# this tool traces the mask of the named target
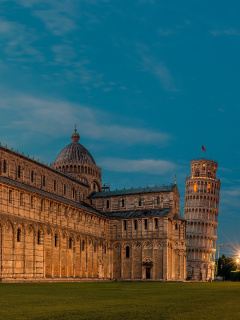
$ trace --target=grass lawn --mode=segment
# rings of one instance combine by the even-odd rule
[[[42,283],[38,284],[34,283],[24,284],[0,284],[0,319],[94,319],[138,319],[177,320],[214,319],[223,319],[225,320],[240,319],[240,283],[156,283],[152,282],[148,283],[140,283],[122,282],[120,283]]]

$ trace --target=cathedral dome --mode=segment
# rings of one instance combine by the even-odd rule
[[[76,128],[75,131],[71,136],[72,142],[61,151],[57,157],[54,163],[54,164],[67,163],[81,163],[83,162],[96,165],[95,164],[95,162],[89,151],[78,142],[80,138],[80,135],[78,134]]]

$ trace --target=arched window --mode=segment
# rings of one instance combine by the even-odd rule
[[[207,177],[211,177],[211,173],[210,170],[208,170],[207,175]]]
[[[122,207],[126,206],[125,205],[125,200],[123,198],[121,202],[122,202]]]
[[[72,246],[73,240],[70,236],[69,241],[69,249],[72,249]]]
[[[56,180],[54,180],[54,191],[56,191]]]
[[[196,176],[199,177],[200,175],[200,170],[198,168],[196,171]]]
[[[82,244],[82,251],[86,250],[85,249],[85,241],[83,239]]]
[[[72,196],[74,200],[75,197],[75,189],[73,187],[72,192]]]
[[[63,192],[65,196],[66,194],[66,185],[64,183],[64,185]]]
[[[94,252],[96,252],[96,243],[94,243]]]
[[[160,203],[160,197],[157,197],[157,205],[161,204]]]
[[[155,218],[155,229],[158,229],[158,218]]]
[[[127,228],[127,222],[128,221],[124,220],[124,229],[126,232]]]
[[[107,210],[110,206],[110,203],[108,199],[107,202]]]
[[[142,200],[140,196],[139,201],[139,206],[142,206]]]
[[[46,183],[45,179],[45,175],[43,175],[42,180],[42,184],[44,188]]]
[[[17,242],[20,242],[21,240],[21,230],[19,227],[17,230]]]
[[[97,184],[93,183],[93,189],[96,190],[96,185]]]
[[[179,229],[178,228],[178,224],[176,222],[175,226],[175,230]]]
[[[37,244],[40,245],[41,241],[41,233],[38,229],[37,238]]]
[[[18,165],[18,178],[21,178],[21,167],[22,166]]]
[[[130,247],[128,246],[126,246],[126,258],[129,258],[130,256]]]
[[[104,254],[106,254],[106,245],[104,245],[103,250]]]
[[[7,169],[7,167],[6,160],[3,160],[3,173],[6,173]]]
[[[35,172],[31,171],[31,181],[33,184],[34,180],[34,173]]]

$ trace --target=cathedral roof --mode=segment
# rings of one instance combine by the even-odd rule
[[[78,208],[82,209],[101,216],[106,217],[106,215],[100,212],[94,208],[85,203],[82,204],[77,202],[52,193],[50,193],[44,190],[39,189],[35,187],[24,184],[18,181],[16,181],[6,177],[0,176],[0,182],[2,182],[10,185],[18,187],[27,191],[33,192],[39,194],[44,197],[53,199],[54,200],[59,201],[67,205],[71,205]]]
[[[75,128],[75,132],[74,132],[71,137],[72,141],[73,142],[68,145],[60,152],[55,161],[54,164],[63,163],[83,163],[81,162],[92,164],[96,164],[93,158],[87,149],[78,142],[80,138],[80,136]]]
[[[111,219],[124,219],[152,217],[164,217],[168,216],[171,213],[172,209],[170,208],[166,209],[162,209],[142,210],[135,210],[125,211],[111,212],[105,213],[106,216]],[[175,214],[174,217],[174,219],[179,220],[185,220],[180,216],[182,215]]]
[[[122,195],[140,194],[144,193],[163,192],[168,192],[173,191],[173,190],[176,185],[172,185],[170,186],[159,186],[143,188],[128,189],[112,191],[98,192],[91,195],[91,198],[97,198]]]

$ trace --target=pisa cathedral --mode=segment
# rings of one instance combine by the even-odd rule
[[[0,243],[1,281],[81,281],[85,279],[100,280],[166,280],[182,281],[188,278],[192,280],[207,280],[213,277],[213,257],[215,253],[219,194],[220,185],[215,178],[217,164],[200,160],[192,164],[192,175],[186,182],[186,191],[184,213],[183,219],[179,211],[179,194],[176,182],[168,186],[161,186],[111,191],[101,184],[101,169],[96,164],[90,153],[79,142],[80,137],[76,130],[71,136],[72,142],[61,151],[53,164],[48,166],[22,154],[0,145]]]

